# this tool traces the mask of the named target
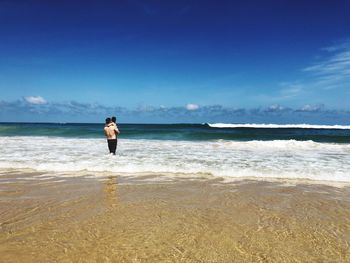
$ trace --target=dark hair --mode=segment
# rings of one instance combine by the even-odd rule
[[[111,118],[112,122],[116,122],[116,117],[114,116]]]
[[[105,120],[106,124],[109,124],[111,122],[111,118],[106,118]]]

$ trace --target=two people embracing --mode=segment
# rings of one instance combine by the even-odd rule
[[[111,117],[113,118],[106,118],[105,123],[104,132],[107,139],[108,146],[110,154],[116,155],[117,143],[117,137],[120,133],[120,132],[116,124],[116,117]]]

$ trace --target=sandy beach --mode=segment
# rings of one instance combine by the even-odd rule
[[[1,174],[0,195],[0,248],[1,262],[262,262],[350,262],[350,190],[349,186],[336,187],[318,184],[257,181],[253,180],[238,180],[231,182],[226,182],[219,178],[202,178],[185,176],[174,179],[165,175],[121,176],[105,176],[93,179],[92,174],[76,177],[67,175],[58,177],[43,173],[11,171]]]

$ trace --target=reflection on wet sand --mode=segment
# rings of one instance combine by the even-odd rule
[[[105,187],[104,186],[105,198],[107,208],[112,208],[116,207],[117,203],[117,177],[115,176],[109,176],[105,181],[104,183]]]
[[[133,178],[108,176],[102,180],[82,178],[67,178],[63,181],[41,174],[13,172],[1,175],[0,194],[0,262],[201,262],[349,262],[350,224],[350,187],[337,188],[323,185],[287,185],[276,182],[240,181],[225,184],[218,179],[201,179],[197,178],[155,182],[155,175]]]

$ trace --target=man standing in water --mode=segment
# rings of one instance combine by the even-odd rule
[[[114,156],[116,154],[117,142],[117,136],[119,133],[119,131],[115,123],[110,118],[106,118],[105,123],[104,132],[107,139],[107,141],[110,154],[111,152]],[[116,118],[114,117],[112,118],[115,122],[116,120]]]

